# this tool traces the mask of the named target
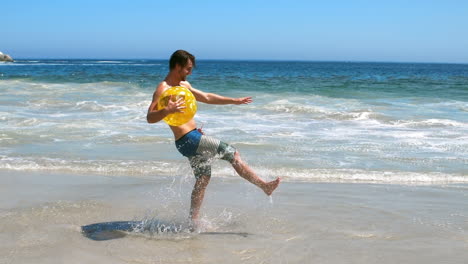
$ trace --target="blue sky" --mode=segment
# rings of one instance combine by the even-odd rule
[[[289,0],[285,1],[265,0],[210,1],[104,0],[58,1],[46,0],[2,0],[0,50],[17,58],[132,58],[167,59],[175,49],[187,49],[201,59],[313,60],[326,61],[390,61],[413,62],[445,62],[468,63],[468,1],[441,0],[435,1],[406,0],[376,1],[359,0],[299,1]]]

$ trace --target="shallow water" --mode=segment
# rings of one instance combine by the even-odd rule
[[[159,221],[176,225],[185,223],[188,212],[189,194],[194,180],[180,177],[158,177],[150,179],[85,175],[27,174],[17,172],[1,178],[11,180],[2,186],[19,194],[14,196],[0,191],[0,200],[5,201],[12,197],[17,201],[13,204],[2,203],[0,209],[0,263],[220,263],[407,263],[463,263],[468,257],[467,251],[468,209],[466,202],[468,190],[466,185],[420,186],[330,183],[283,183],[273,197],[273,203],[259,190],[241,180],[214,178],[209,186],[203,208],[201,233],[177,232],[128,232],[116,237],[115,233],[102,240],[91,239],[83,235],[81,226],[118,221]]]

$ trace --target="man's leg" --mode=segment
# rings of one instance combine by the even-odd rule
[[[279,177],[275,180],[269,182],[265,182],[264,180],[257,176],[255,172],[245,163],[242,161],[240,155],[238,151],[236,151],[234,155],[234,160],[232,161],[232,165],[233,167],[240,176],[262,189],[267,195],[271,195],[273,192],[278,186],[280,182],[280,178]]]
[[[204,175],[197,178],[192,193],[191,198],[191,202],[190,217],[192,221],[192,223],[196,226],[198,225],[198,221],[200,209],[202,204],[206,188],[208,185],[210,180],[210,176],[209,176]]]

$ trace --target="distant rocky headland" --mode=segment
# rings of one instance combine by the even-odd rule
[[[9,55],[5,54],[4,55],[1,51],[0,53],[0,62],[13,62],[14,60]]]

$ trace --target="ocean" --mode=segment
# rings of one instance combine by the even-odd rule
[[[444,263],[467,263],[468,254],[468,64],[448,64],[339,62],[235,61],[198,61],[196,69],[188,79],[194,88],[231,97],[253,96],[253,103],[246,105],[210,105],[199,103],[195,121],[208,134],[233,145],[254,171],[266,181],[281,177],[282,181],[271,197],[238,176],[226,161],[215,161],[200,216],[200,228],[196,233],[188,231],[188,217],[194,178],[188,161],[177,152],[172,133],[165,123],[147,124],[146,113],[156,86],[168,73],[168,63],[164,60],[25,60],[0,64],[0,263],[100,263],[105,264],[128,263],[328,263],[332,264],[393,263],[435,264]]]
[[[254,104],[238,106],[218,106],[199,103],[199,110],[195,119],[206,133],[233,144],[262,176],[273,178],[280,176],[287,181],[414,183],[437,183],[468,182],[468,65],[460,64],[367,63],[337,62],[208,61],[201,60],[189,80],[195,88],[232,97],[253,96]],[[0,64],[0,143],[0,170],[72,172],[141,176],[190,174],[182,164],[186,162],[175,149],[171,132],[163,122],[151,125],[146,123],[146,112],[156,85],[164,78],[168,70],[167,62],[156,60],[19,60],[14,63]],[[219,163],[217,177],[230,177],[232,173]]]

